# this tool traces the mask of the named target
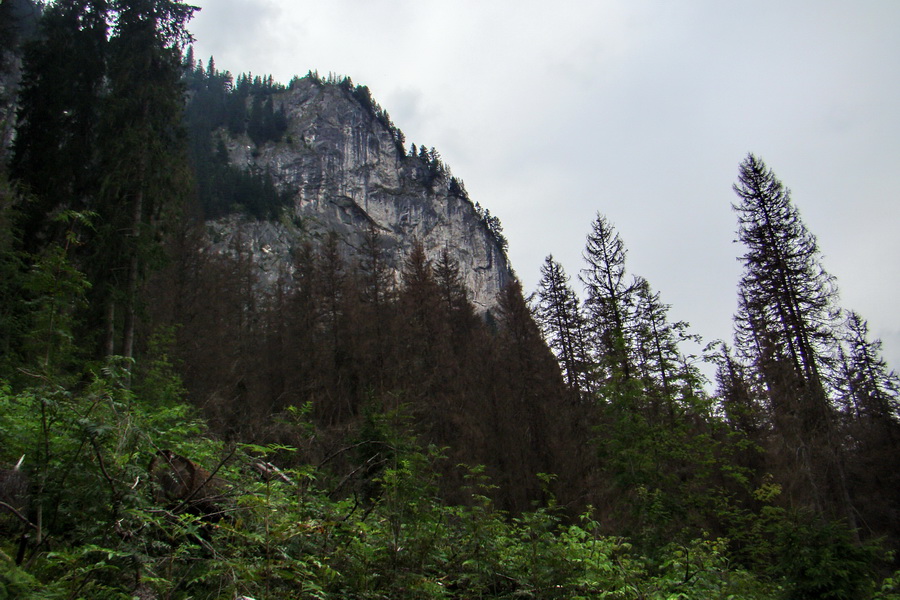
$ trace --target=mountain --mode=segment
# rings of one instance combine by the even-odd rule
[[[461,183],[452,176],[435,151],[405,152],[402,134],[373,100],[364,86],[353,87],[347,79],[326,81],[311,75],[293,80],[288,88],[274,89],[264,96],[267,113],[281,119],[280,134],[261,141],[254,133],[252,119],[263,103],[259,95],[242,98],[248,122],[238,127],[220,127],[213,133],[214,143],[226,151],[229,164],[249,173],[264,175],[287,201],[277,214],[261,220],[235,212],[206,220],[210,247],[215,253],[234,253],[237,242],[259,267],[262,282],[273,284],[282,273],[290,274],[291,250],[304,240],[317,240],[330,231],[339,234],[346,255],[352,256],[361,248],[366,232],[373,227],[380,236],[389,266],[398,271],[415,243],[420,241],[428,257],[434,259],[445,249],[459,262],[461,274],[474,305],[483,311],[492,307],[499,290],[514,278],[497,219],[470,200]]]

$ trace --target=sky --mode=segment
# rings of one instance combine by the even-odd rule
[[[841,307],[859,312],[869,323],[871,337],[881,339],[889,366],[900,371],[900,234],[900,2],[893,0],[679,0],[199,0],[200,9],[191,24],[197,59],[214,56],[217,69],[271,75],[284,83],[311,70],[349,76],[357,84],[365,84],[409,142],[436,148],[473,198],[502,220],[511,262],[527,294],[536,290],[543,261],[550,254],[565,267],[576,290],[586,236],[598,212],[612,222],[628,249],[627,270],[646,279],[670,307],[670,319],[687,321],[704,340],[731,339],[743,248],[737,243],[733,187],[741,161],[751,152],[763,159],[789,189],[808,229],[817,237],[826,270],[838,280]]]

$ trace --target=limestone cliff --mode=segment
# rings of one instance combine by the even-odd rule
[[[407,155],[402,146],[402,136],[366,94],[361,96],[357,88],[308,77],[294,80],[287,90],[273,95],[274,108],[285,113],[288,126],[280,141],[254,145],[246,135],[231,136],[222,131],[231,163],[242,168],[268,170],[280,190],[290,192],[292,200],[286,215],[276,221],[259,221],[232,216],[206,223],[212,247],[217,252],[228,252],[238,241],[260,267],[265,281],[272,282],[281,273],[289,272],[290,250],[302,240],[319,238],[330,230],[338,233],[349,256],[360,246],[366,229],[373,225],[380,234],[393,267],[399,269],[416,239],[422,242],[428,256],[434,259],[445,247],[460,264],[460,269],[474,304],[484,310],[494,305],[497,291],[513,277],[498,231],[487,214],[476,208],[441,161]]]

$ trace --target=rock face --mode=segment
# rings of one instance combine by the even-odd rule
[[[444,248],[456,259],[474,305],[483,310],[494,306],[497,292],[514,277],[504,252],[502,238],[480,209],[476,208],[439,160],[407,155],[402,148],[402,134],[391,126],[385,114],[350,87],[308,78],[295,79],[287,90],[273,95],[274,110],[284,110],[289,126],[281,141],[256,147],[246,136],[225,137],[231,163],[242,168],[268,170],[279,190],[291,192],[292,202],[287,215],[278,221],[256,221],[233,216],[206,223],[213,251],[227,252],[238,242],[260,267],[263,282],[274,282],[279,274],[289,273],[291,250],[303,240],[320,238],[331,230],[338,234],[349,257],[361,246],[366,230],[374,225],[383,243],[390,264],[398,271],[416,240],[421,242],[429,258],[436,258]]]
[[[0,160],[5,160],[5,156],[11,147],[15,132],[18,88],[20,83],[24,42],[33,37],[42,8],[33,0],[3,0],[0,4],[0,27],[3,31],[0,49]]]
[[[10,51],[0,50],[0,161],[4,159],[12,144],[14,135],[16,118],[16,99],[20,77],[21,59]]]

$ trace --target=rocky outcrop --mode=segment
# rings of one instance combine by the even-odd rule
[[[263,222],[232,216],[207,223],[212,248],[219,252],[233,251],[237,243],[260,267],[264,282],[274,282],[278,276],[290,272],[290,250],[304,239],[316,239],[331,231],[337,232],[349,256],[361,246],[366,229],[374,226],[381,237],[390,263],[399,270],[415,241],[421,241],[429,258],[436,258],[445,247],[460,264],[460,270],[475,305],[484,310],[494,305],[497,292],[513,277],[498,232],[469,199],[463,189],[434,155],[430,158],[409,155],[402,149],[402,134],[392,126],[384,113],[356,88],[309,77],[294,80],[288,89],[273,96],[275,110],[284,110],[289,126],[281,141],[256,146],[245,136],[224,136],[231,163],[246,169],[268,170],[279,189],[290,192],[292,200],[288,213],[278,221]]]
[[[34,35],[42,6],[33,0],[4,0],[0,5],[0,160],[4,160],[11,147],[15,133],[18,88],[20,83],[22,66],[23,44]]]
[[[16,119],[16,103],[19,81],[21,74],[21,60],[19,56],[10,51],[0,49],[0,160],[4,160],[13,142]]]

